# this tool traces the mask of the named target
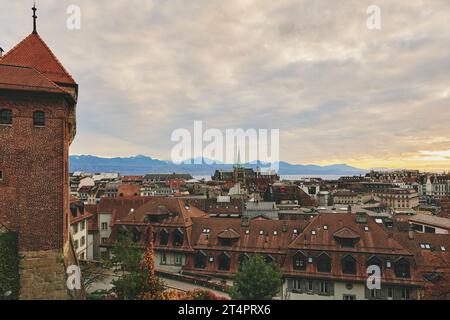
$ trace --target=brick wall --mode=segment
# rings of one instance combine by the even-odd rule
[[[13,110],[13,124],[9,126],[0,125],[0,168],[3,172],[3,179],[0,183],[0,220],[11,229],[18,231],[19,235],[19,247],[21,251],[31,251],[59,249],[63,248],[64,236],[67,237],[66,222],[69,205],[68,174],[68,159],[69,137],[67,126],[68,113],[74,113],[62,96],[37,93],[17,93],[0,90],[0,109],[8,108]],[[46,117],[46,127],[34,127],[33,122],[33,111],[45,111]]]

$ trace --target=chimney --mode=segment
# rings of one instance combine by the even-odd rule
[[[414,240],[414,229],[412,225],[412,224],[409,225],[408,234],[408,239],[410,240]]]

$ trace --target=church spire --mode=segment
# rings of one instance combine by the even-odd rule
[[[37,34],[37,22],[36,24],[37,17],[36,12],[37,10],[35,2],[32,9],[33,13],[33,34]]]

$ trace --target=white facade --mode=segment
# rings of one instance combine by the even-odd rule
[[[112,229],[111,231],[110,225],[112,218],[112,214],[110,213],[99,213],[98,216],[98,220],[99,218],[98,224],[100,240],[100,244],[101,244],[105,242],[109,239]],[[103,254],[107,252],[107,248],[100,248],[100,253]]]
[[[87,254],[88,232],[87,225],[87,219],[84,219],[80,221],[75,223],[71,223],[71,234],[73,241],[75,252],[78,258],[79,259],[83,260],[87,259],[88,255]]]

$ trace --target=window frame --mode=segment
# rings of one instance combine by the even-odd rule
[[[33,112],[33,125],[36,127],[45,127],[46,123],[46,119],[45,112],[41,110],[37,110]]]

